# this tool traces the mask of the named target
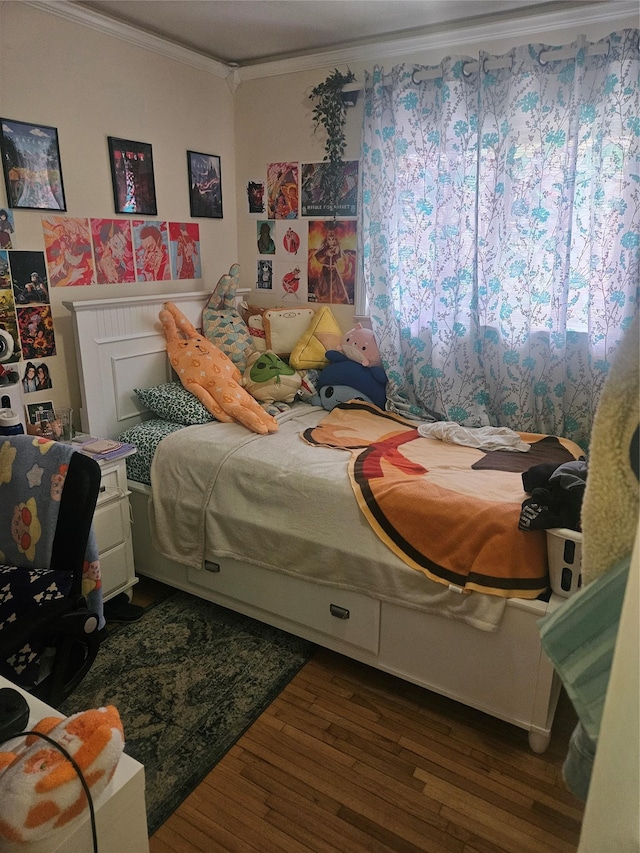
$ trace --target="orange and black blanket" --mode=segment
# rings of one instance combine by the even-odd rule
[[[528,452],[486,451],[420,436],[416,423],[367,403],[354,401],[338,405],[315,427],[306,429],[301,436],[308,444],[351,451],[349,474],[358,505],[374,531],[407,565],[444,584],[506,597],[537,598],[549,586],[545,530],[522,531],[517,528],[524,498],[522,473],[537,464],[555,462],[559,465],[579,458],[583,451],[569,439],[519,432],[523,441],[531,445]]]

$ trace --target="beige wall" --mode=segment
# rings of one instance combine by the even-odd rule
[[[80,401],[71,319],[62,301],[173,291],[212,290],[218,279],[236,260],[241,265],[241,287],[254,287],[256,262],[256,214],[249,215],[245,188],[249,180],[265,179],[267,164],[274,161],[316,162],[322,160],[325,140],[321,131],[314,135],[309,91],[336,67],[350,67],[362,83],[365,69],[380,63],[386,70],[406,60],[434,64],[450,53],[476,55],[480,46],[498,54],[518,43],[568,44],[579,31],[596,40],[623,26],[638,26],[637,15],[583,27],[577,22],[575,30],[510,32],[498,40],[480,29],[474,42],[453,47],[443,39],[443,46],[400,56],[385,56],[386,47],[382,43],[374,61],[337,61],[331,56],[326,67],[286,73],[265,66],[264,76],[242,81],[233,96],[222,76],[19,2],[0,2],[0,116],[54,126],[58,129],[68,216],[105,217],[115,216],[107,146],[108,135],[152,143],[159,219],[178,221],[190,219],[185,152],[190,149],[221,156],[224,216],[222,220],[199,219],[204,279],[198,281],[96,286],[52,289],[51,297],[58,355],[50,360],[55,384],[53,391],[28,395],[29,403],[42,398],[78,409]],[[14,210],[18,249],[43,251],[41,212]],[[347,113],[347,159],[357,159],[362,118],[362,100]],[[353,308],[334,305],[334,311],[344,331],[352,325]],[[269,293],[253,291],[251,301],[274,304]],[[6,205],[4,181],[0,181],[0,206]]]
[[[26,398],[30,403],[49,398],[57,405],[71,405],[77,417],[80,401],[71,316],[61,302],[170,291],[213,290],[218,278],[237,259],[233,114],[233,97],[224,79],[18,2],[0,3],[0,116],[57,127],[68,216],[84,217],[115,217],[114,206],[107,142],[108,135],[152,144],[159,221],[190,221],[186,150],[194,150],[221,156],[224,215],[222,220],[199,219],[203,278],[197,281],[84,286],[50,289],[58,355],[48,360],[54,383],[53,391],[31,393]],[[14,210],[16,249],[44,251],[40,210]],[[4,181],[0,179],[0,206],[7,206]]]

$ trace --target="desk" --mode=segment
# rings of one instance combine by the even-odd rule
[[[146,816],[144,766],[127,755],[123,753],[113,778],[101,795],[94,800],[99,853],[148,853],[149,848]],[[46,838],[36,843],[24,845],[2,845],[2,853],[92,853],[93,848],[89,812],[87,807],[86,817],[82,822],[55,836],[55,840]],[[43,717],[59,714],[55,710],[38,699],[23,691],[4,678],[0,677],[0,687],[12,687],[22,693],[28,701],[31,712],[27,728],[31,728]]]

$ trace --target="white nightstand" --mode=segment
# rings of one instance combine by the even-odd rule
[[[101,566],[103,597],[105,601],[129,589],[138,582],[135,572],[131,533],[131,513],[129,501],[129,491],[127,485],[126,456],[136,452],[135,451],[112,460],[98,460],[102,475],[98,500],[94,516],[94,524]]]

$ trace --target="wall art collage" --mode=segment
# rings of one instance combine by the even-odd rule
[[[295,162],[268,163],[265,180],[250,180],[247,185],[248,213],[257,215],[255,240],[257,253],[256,289],[271,291],[282,302],[307,302],[345,304],[354,304],[357,249],[357,230],[356,226],[358,183],[358,161],[348,161],[343,164],[342,191],[336,209],[325,200],[322,192],[324,163],[299,164]]]

